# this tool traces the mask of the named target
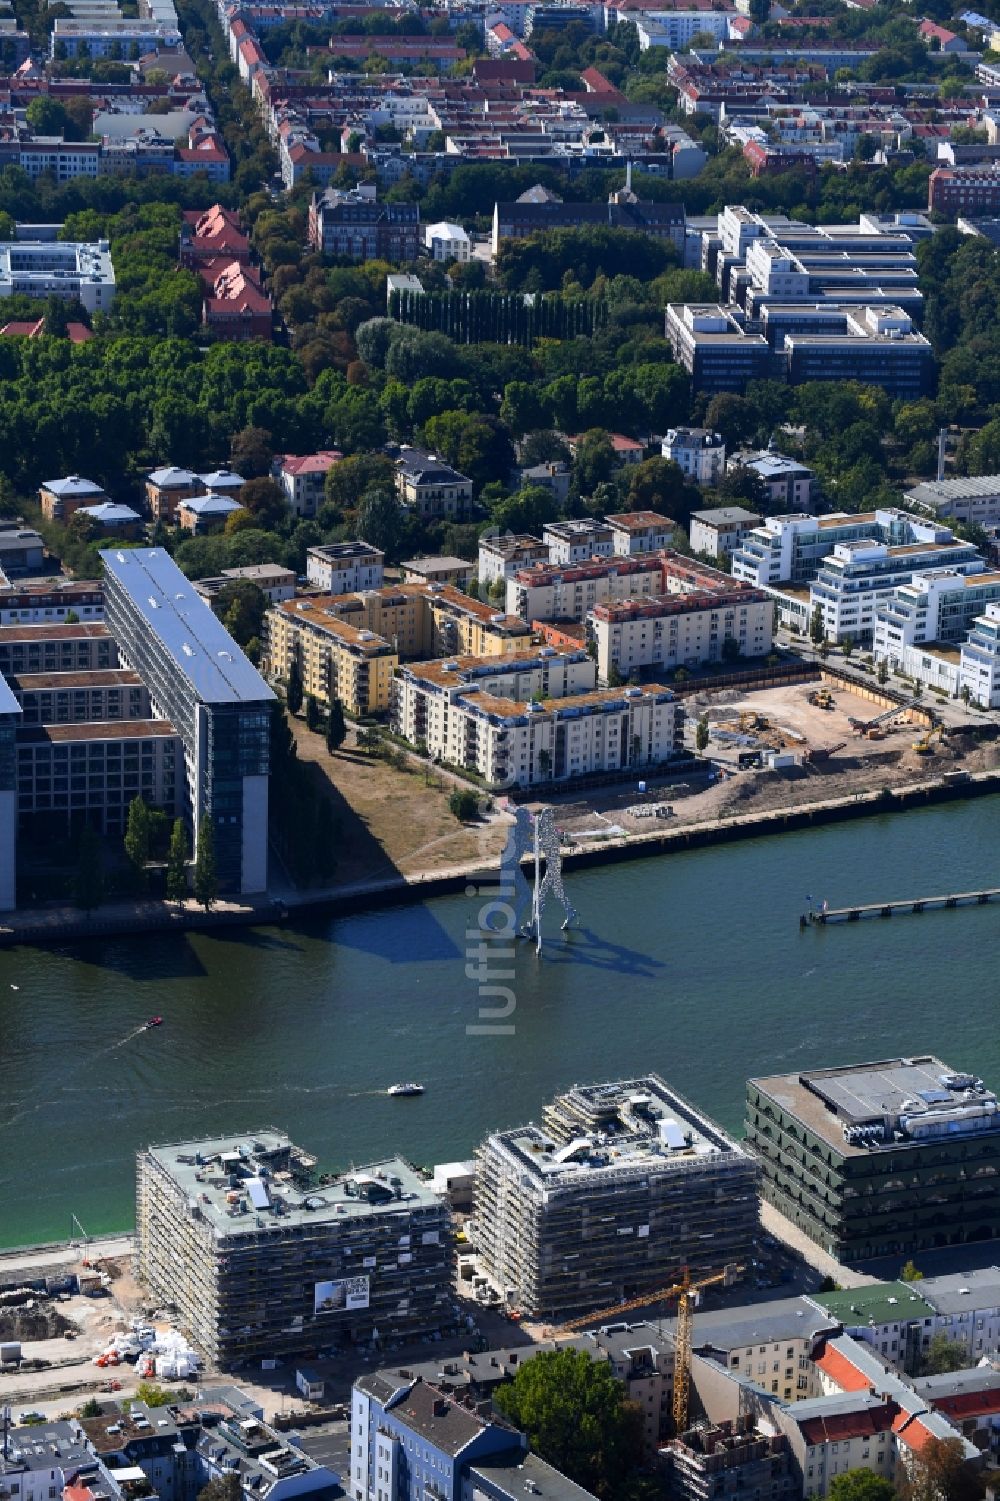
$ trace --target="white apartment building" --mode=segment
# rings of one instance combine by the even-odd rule
[[[944,567],[962,574],[977,574],[984,570],[983,560],[973,544],[957,540],[949,534],[945,540],[889,545],[879,540],[861,540],[839,543],[822,563],[809,591],[809,615],[819,608],[827,640],[838,642],[849,636],[857,643],[870,643],[874,634],[877,607],[897,587],[908,582],[915,572]]]
[[[680,427],[670,429],[662,439],[661,448],[662,457],[678,464],[682,471],[698,485],[715,486],[724,475],[726,463],[726,445],[719,434],[705,428]]]
[[[392,703],[393,722],[398,732],[413,743],[426,738],[428,724],[437,743],[446,743],[450,705],[455,698],[483,691],[493,697],[525,702],[533,698],[560,699],[594,690],[597,679],[597,667],[585,649],[561,651],[549,646],[529,646],[502,657],[463,656],[408,665],[401,669],[394,684]]]
[[[592,688],[564,696],[513,698],[503,691],[504,677],[464,681],[461,663],[433,662],[401,667],[393,685],[392,726],[412,742],[424,741],[431,755],[477,772],[493,789],[572,781],[585,775],[652,766],[669,759],[682,745],[683,708],[668,688],[658,685],[601,690]],[[584,663],[571,663],[562,672],[563,683],[585,673]],[[538,669],[520,673],[522,681],[529,684],[537,676]]]
[[[326,475],[342,456],[339,450],[323,450],[305,455],[288,454],[276,456],[272,468],[272,475],[282,487],[290,508],[296,516],[304,518],[314,517],[324,500]]]
[[[877,604],[872,651],[877,661],[886,661],[891,668],[955,696],[962,687],[960,650],[975,622],[990,604],[1000,602],[1000,572],[982,572],[965,574],[949,569],[938,569],[914,574],[911,580],[894,590],[891,597]]]
[[[614,533],[608,523],[587,519],[550,523],[543,527],[543,542],[547,545],[549,560],[553,565],[564,567],[586,562],[595,557],[610,557],[615,549]]]
[[[647,558],[598,560],[574,567],[560,568],[544,564],[521,570],[506,582],[506,610],[509,615],[518,615],[526,621],[584,620],[589,610],[601,602],[654,595],[662,589],[662,570],[656,556]]]
[[[733,554],[753,528],[761,522],[760,515],[739,506],[728,506],[692,512],[689,531],[690,546],[693,552],[715,558]]]
[[[312,547],[307,550],[306,575],[308,583],[326,594],[337,595],[381,588],[383,584],[384,564],[384,552],[361,540],[341,543]]]
[[[424,246],[432,259],[440,262],[455,261],[466,264],[471,258],[471,241],[469,235],[461,225],[442,221],[424,227]]]
[[[939,520],[976,524],[988,527],[1000,524],[1000,474],[975,477],[966,477],[921,483],[905,493],[904,500],[917,511],[924,512]]]
[[[88,311],[107,311],[115,300],[116,285],[109,242],[40,242],[18,241],[0,242],[0,298],[19,294],[35,298],[43,298],[53,295],[66,299],[78,299]]]
[[[983,707],[994,708],[1000,707],[1000,606],[990,603],[982,616],[976,619],[961,652],[959,691],[968,686],[972,700]]]
[[[896,508],[854,514],[833,511],[817,517],[802,513],[789,513],[767,518],[750,532],[733,555],[732,576],[759,587],[769,587],[782,583],[803,584],[815,578],[823,560],[831,554],[837,544],[857,541],[878,540],[894,546],[951,540],[952,531],[921,516]]]
[[[652,554],[670,546],[673,537],[674,523],[670,518],[651,511],[641,511],[609,515],[605,519],[613,534],[613,548],[615,555],[628,557]]]
[[[668,671],[680,666],[691,667],[723,660],[725,643],[734,641],[742,657],[762,657],[772,649],[774,603],[760,592],[734,586],[728,591],[703,591],[597,605],[587,616],[588,636],[595,646],[599,678],[606,682],[614,672],[622,679],[641,670]]]
[[[133,42],[143,51],[155,50],[157,45],[171,49],[181,48],[183,41],[174,13],[172,20],[110,19],[97,17],[92,20],[74,18],[59,18],[54,22],[50,40],[50,58],[77,57],[84,46],[88,49],[87,55],[93,58],[111,57],[117,54],[127,56]]]
[[[549,561],[549,551],[548,544],[529,534],[508,533],[481,536],[478,545],[478,577],[481,585],[490,585],[509,579],[522,568]]]
[[[720,12],[700,10],[666,10],[653,12],[637,11],[634,15],[641,51],[653,46],[668,48],[675,51],[686,49],[693,37],[702,32],[709,33],[718,43],[729,37],[729,21],[734,18],[731,11]]]

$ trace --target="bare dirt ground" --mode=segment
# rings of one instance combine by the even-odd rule
[[[67,1409],[88,1395],[100,1391],[111,1377],[121,1381],[124,1395],[134,1391],[137,1383],[133,1366],[125,1365],[109,1371],[94,1366],[94,1357],[106,1347],[115,1332],[127,1329],[129,1319],[140,1305],[127,1261],[112,1281],[113,1291],[91,1297],[76,1295],[53,1298],[37,1297],[32,1306],[3,1310],[3,1337],[22,1341],[22,1368],[0,1373],[0,1401],[34,1407],[41,1398]],[[110,1270],[109,1263],[102,1263],[102,1270]],[[119,1301],[119,1286],[126,1297]]]
[[[335,880],[340,885],[424,871],[444,870],[480,859],[486,865],[495,865],[505,841],[507,819],[493,812],[470,825],[460,825],[448,807],[448,799],[454,787],[470,785],[437,768],[428,772],[414,757],[403,770],[355,749],[353,729],[344,747],[331,757],[321,735],[309,732],[301,721],[292,721],[300,762],[310,764],[332,802],[338,822],[338,860]]]
[[[953,726],[946,739],[934,738],[929,754],[920,754],[913,748],[927,734],[923,726],[900,721],[888,727],[882,740],[859,738],[850,720],[869,721],[880,712],[878,706],[839,686],[832,687],[833,708],[823,709],[808,702],[818,684],[804,683],[745,693],[733,690],[701,694],[685,699],[687,748],[693,753],[696,722],[705,713],[710,729],[753,737],[745,746],[711,736],[703,767],[673,776],[649,778],[646,793],[639,793],[638,784],[568,797],[560,803],[559,824],[576,839],[644,833],[720,820],[754,812],[791,808],[929,780],[950,770],[983,771],[1000,766],[1000,742],[976,740],[973,723],[966,730]],[[737,751],[756,747],[791,752],[800,764],[779,770],[737,770]],[[662,820],[641,811],[651,806],[671,810]],[[740,717],[754,714],[758,728],[741,727]],[[804,762],[806,751],[820,758]]]

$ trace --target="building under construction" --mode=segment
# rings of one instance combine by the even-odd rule
[[[151,1147],[137,1157],[137,1270],[158,1300],[174,1307],[185,1331],[211,1362],[224,1369],[248,1357],[269,1356],[369,1339],[431,1332],[451,1325],[452,1231],[449,1210],[413,1167],[397,1157],[335,1177],[317,1172],[316,1160],[271,1127],[245,1136]]]
[[[661,1460],[666,1472],[668,1493],[672,1501],[776,1501],[793,1501],[802,1494],[801,1480],[797,1476],[788,1440],[783,1434],[767,1434],[755,1431],[751,1417],[743,1417],[737,1423],[703,1424],[670,1441],[661,1452]]]
[[[742,1147],[653,1074],[639,1079],[575,1088],[544,1108],[542,1123],[491,1135],[477,1153],[475,1232],[484,1270],[504,1298],[527,1314],[560,1317],[601,1309],[674,1283],[685,1266],[693,1275],[749,1259],[758,1221],[758,1165]]]

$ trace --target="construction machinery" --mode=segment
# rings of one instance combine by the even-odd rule
[[[693,1316],[699,1294],[706,1288],[718,1285],[731,1286],[745,1269],[742,1265],[729,1262],[722,1271],[692,1280],[688,1267],[684,1269],[681,1280],[673,1285],[597,1311],[564,1323],[553,1332],[555,1336],[572,1333],[601,1320],[610,1319],[659,1301],[678,1297],[677,1326],[675,1336],[675,1356],[672,1415],[676,1434],[684,1433],[688,1425],[688,1417],[693,1321]]]
[[[835,702],[828,688],[822,688],[809,692],[807,701],[812,705],[819,707],[825,710],[833,710]]]
[[[854,717],[849,718],[850,726],[858,736],[866,736],[870,730],[877,727],[886,726],[898,716],[919,705],[918,697],[913,697],[885,710],[871,719],[864,721]]]
[[[929,755],[932,750],[932,742],[936,736],[941,741],[944,737],[944,724],[937,724],[920,740],[912,743],[912,748],[918,755]]]

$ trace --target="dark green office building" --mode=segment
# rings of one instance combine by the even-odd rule
[[[847,1262],[1000,1237],[1000,1108],[995,1094],[976,1076],[953,1071],[935,1057],[923,1056],[748,1080],[745,1137],[762,1164],[762,1194],[801,1230],[839,1260]]]

